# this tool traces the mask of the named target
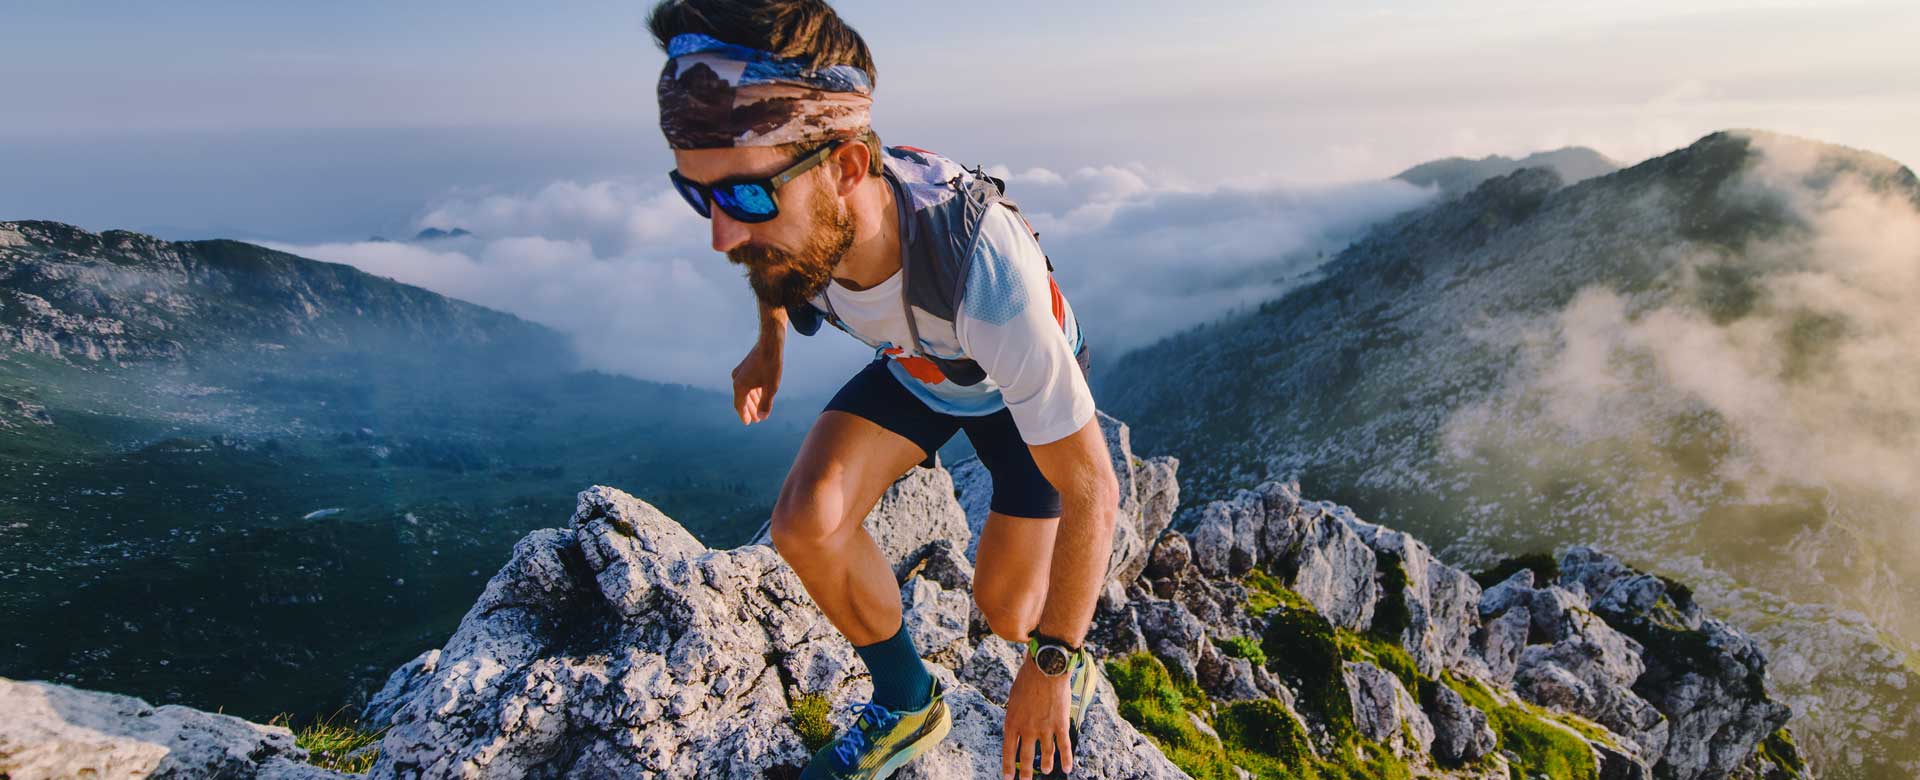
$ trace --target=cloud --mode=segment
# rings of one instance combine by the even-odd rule
[[[1622,293],[1602,286],[1583,289],[1556,316],[1522,327],[1520,368],[1510,387],[1449,419],[1445,442],[1455,459],[1492,451],[1539,484],[1585,484],[1587,521],[1661,548],[1671,558],[1689,548],[1729,568],[1751,567],[1750,579],[1821,600],[1835,599],[1911,642],[1920,636],[1920,618],[1910,609],[1920,572],[1920,412],[1920,303],[1920,209],[1908,193],[1886,186],[1898,169],[1887,160],[1762,134],[1751,139],[1756,161],[1721,196],[1765,207],[1793,226],[1783,234],[1730,251],[1687,249],[1654,295]]]
[[[556,181],[529,193],[453,196],[424,208],[414,227],[470,230],[474,237],[423,243],[373,242],[273,245],[287,252],[337,262],[537,321],[571,335],[591,368],[730,391],[730,371],[756,339],[756,312],[742,273],[708,246],[707,225],[669,189],[616,180],[590,182]],[[1313,188],[1257,184],[1201,190],[1134,164],[1083,167],[1070,171],[994,169],[1035,227],[1054,262],[1061,285],[1103,358],[1279,294],[1375,221],[1426,201],[1430,193],[1396,181]],[[782,395],[827,396],[870,354],[870,349],[830,332],[816,338],[790,337]]]
[[[1428,202],[1434,193],[1396,180],[1310,186],[1268,182],[1233,183],[1202,189],[1137,165],[1085,167],[1064,175],[1042,168],[1007,175],[1009,196],[1022,206],[1055,267],[1057,277],[1094,347],[1110,360],[1123,352],[1247,306],[1273,299],[1306,280],[1319,265],[1379,221]]]

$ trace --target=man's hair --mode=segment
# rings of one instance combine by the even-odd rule
[[[877,85],[877,72],[865,41],[824,0],[661,0],[648,15],[647,25],[662,51],[673,37],[687,33],[704,34],[725,42],[769,51],[782,58],[806,58],[815,69],[844,64],[864,70],[870,84]],[[871,175],[882,173],[882,147],[880,139],[869,125],[855,137],[869,149]],[[776,147],[794,157],[809,150],[809,144],[792,143]]]

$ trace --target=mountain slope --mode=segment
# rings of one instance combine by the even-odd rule
[[[568,497],[582,479],[642,483],[707,538],[735,542],[764,515],[803,431],[796,419],[743,428],[718,393],[578,370],[568,339],[544,326],[353,269],[230,241],[168,242],[118,230],[95,234],[56,222],[0,222],[0,612],[9,616],[0,669],[256,717],[329,712],[369,680],[452,628],[497,561],[525,531],[570,506]]]
[[[1224,497],[1234,484],[1295,476],[1315,491],[1433,540],[1448,560],[1470,563],[1577,541],[1605,544],[1648,569],[1691,582],[1701,602],[1751,624],[1785,673],[1780,688],[1796,710],[1802,743],[1828,776],[1910,777],[1920,769],[1920,752],[1902,735],[1920,727],[1920,677],[1908,655],[1920,637],[1915,504],[1920,398],[1913,393],[1917,259],[1920,255],[1920,182],[1897,162],[1853,150],[1752,131],[1713,134],[1683,150],[1569,187],[1552,171],[1532,167],[1486,182],[1464,196],[1384,225],[1328,263],[1322,279],[1242,317],[1194,330],[1121,358],[1115,373],[1141,378],[1108,393],[1106,408],[1133,421],[1140,444],[1181,458],[1188,487],[1203,498]]]

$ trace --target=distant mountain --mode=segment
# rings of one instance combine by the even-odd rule
[[[1456,197],[1473,189],[1483,182],[1527,168],[1546,168],[1554,171],[1564,184],[1569,185],[1617,171],[1621,165],[1596,151],[1586,147],[1568,147],[1556,150],[1534,153],[1520,159],[1495,155],[1476,160],[1457,157],[1446,158],[1416,165],[1392,177],[1420,186],[1437,186],[1443,197]]]
[[[170,242],[123,230],[94,233],[53,222],[0,222],[0,614],[6,615],[0,673],[118,689],[153,699],[264,717],[332,709],[449,630],[517,538],[569,508],[580,485],[607,480],[643,484],[715,544],[738,541],[764,518],[805,429],[801,417],[742,427],[719,393],[580,370],[568,338],[544,326],[354,269],[231,241]]]
[[[1795,711],[1795,734],[1824,777],[1915,777],[1920,769],[1920,667],[1920,569],[1914,473],[1920,472],[1920,392],[1906,379],[1920,374],[1916,328],[1920,180],[1886,157],[1784,136],[1747,131],[1716,133],[1671,154],[1570,186],[1551,168],[1524,168],[1377,227],[1322,268],[1323,277],[1249,313],[1204,326],[1118,358],[1103,408],[1132,422],[1135,448],[1174,455],[1195,501],[1230,497],[1236,486],[1297,477],[1308,489],[1429,540],[1456,566],[1574,542],[1610,546],[1644,569],[1691,582],[1701,603],[1754,629],[1774,663],[1775,682]]]
[[[473,236],[471,232],[457,227],[450,230],[429,227],[418,232],[413,239],[415,242],[468,237]]]

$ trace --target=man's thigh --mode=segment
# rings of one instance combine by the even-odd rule
[[[832,536],[844,531],[848,522],[859,523],[896,479],[924,458],[924,453],[914,442],[863,417],[831,409],[821,412],[803,442],[782,487],[774,515],[776,524],[784,519],[813,525],[804,531],[809,536]]]
[[[842,531],[847,521],[860,522],[893,482],[915,464],[924,464],[954,430],[899,384],[878,359],[855,374],[827,404],[805,438],[784,483],[774,517],[808,517],[829,527],[811,529],[814,534],[829,535]]]

